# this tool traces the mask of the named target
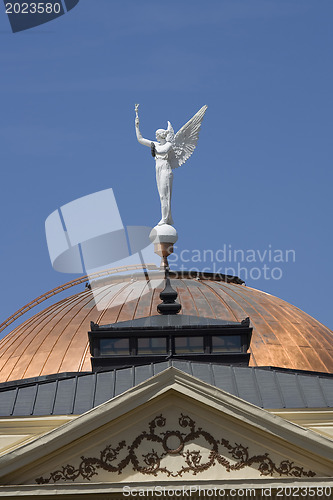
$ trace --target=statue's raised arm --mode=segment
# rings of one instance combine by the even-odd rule
[[[135,104],[135,110],[136,114],[135,123],[136,134],[138,142],[151,148],[152,155],[155,157],[156,167],[156,180],[161,203],[162,218],[158,224],[159,225],[167,224],[172,225],[173,221],[171,214],[171,200],[173,176],[172,170],[186,162],[193,152],[196,146],[202,121],[207,108],[207,106],[203,106],[175,135],[172,125],[169,121],[167,130],[161,129],[156,130],[156,141],[151,141],[142,137],[139,127],[138,104]]]
[[[144,139],[140,131],[139,124],[140,124],[138,112],[139,104],[135,104],[135,111],[136,115],[135,122],[135,127],[137,139],[139,143],[149,147],[151,147],[151,143],[152,141],[147,140],[149,139]]]

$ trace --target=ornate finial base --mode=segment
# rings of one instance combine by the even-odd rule
[[[155,226],[152,230],[149,237],[151,242],[154,243],[154,250],[157,255],[161,256],[162,259],[161,264],[161,268],[164,269],[168,268],[168,263],[167,258],[173,251],[173,247],[174,243],[178,240],[178,235],[176,230],[173,226],[166,224]]]
[[[165,270],[165,289],[160,293],[160,297],[163,302],[157,306],[157,309],[160,314],[177,314],[181,309],[181,305],[175,301],[177,300],[178,293],[172,288],[169,277],[169,267],[167,258],[173,251],[173,245],[177,240],[179,238],[176,230],[172,225],[165,224],[158,226],[158,225],[153,228],[149,236],[152,243],[154,243],[154,252],[162,257],[161,267]]]

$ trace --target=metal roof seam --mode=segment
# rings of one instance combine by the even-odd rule
[[[212,363],[209,363],[210,372],[212,384],[213,385],[216,387],[217,387],[215,376],[213,369]]]
[[[73,377],[75,381],[74,385],[74,389],[72,393],[71,411],[69,412],[72,414],[74,414],[75,401],[77,392],[78,380],[78,376],[74,376],[76,377]]]
[[[52,405],[51,412],[52,416],[54,413],[55,405],[58,391],[59,383],[59,379],[56,380],[56,384],[54,398]]]
[[[12,416],[14,412],[15,407],[18,395],[19,387],[17,386],[16,388],[15,395],[13,399],[13,402],[12,407],[10,412],[10,416]]]
[[[307,399],[300,382],[299,379],[299,374],[296,373],[295,376],[296,385],[297,385],[299,392],[305,406],[305,408],[307,408],[309,407]]]
[[[240,397],[239,392],[236,376],[233,366],[228,367],[230,368],[232,384],[234,387],[235,395],[238,397]]]
[[[95,373],[93,374],[94,378],[94,381],[92,393],[91,403],[92,407],[95,407],[95,402],[97,387],[97,373]]]
[[[322,377],[318,376],[318,380],[320,389],[323,396],[323,398],[326,403],[329,408],[330,406],[329,402],[328,400],[323,389],[322,384]]]
[[[207,288],[211,290],[211,291],[218,299],[222,301],[226,308],[235,319],[235,321],[238,321],[238,319],[236,315],[232,310],[231,308],[224,299],[220,295],[216,293],[216,289],[215,291],[214,288],[205,281],[202,281],[202,282]]]
[[[264,407],[262,395],[260,389],[260,388],[257,377],[256,372],[256,371],[252,366],[251,369],[251,373],[254,381],[254,385],[258,396],[259,401],[260,401],[262,409]]]
[[[286,404],[285,399],[283,395],[283,392],[278,379],[276,371],[273,371],[274,375],[274,378],[277,389],[281,400],[282,406],[284,408],[286,408]]]
[[[30,415],[33,415],[36,403],[37,397],[39,387],[36,383],[35,389],[35,393],[33,399],[32,397],[32,402],[31,406]]]

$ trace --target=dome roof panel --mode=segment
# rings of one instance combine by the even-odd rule
[[[100,324],[107,324],[135,319],[157,314],[156,306],[160,301],[159,295],[163,285],[163,279],[137,280],[119,276],[115,280],[97,287],[92,290],[87,289],[46,308],[21,324],[0,341],[0,382],[63,372],[90,371],[91,367],[87,333],[90,328],[90,320]],[[249,315],[253,331],[250,349],[251,354],[250,366],[268,366],[333,373],[333,332],[296,307],[264,292],[240,285],[209,279],[198,280],[182,277],[178,279],[172,279],[172,285],[179,293],[178,299],[182,306],[181,314],[192,315],[240,322]]]

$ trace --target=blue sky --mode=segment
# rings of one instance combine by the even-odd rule
[[[160,217],[159,201],[155,184],[154,163],[148,150],[137,143],[134,131],[134,103],[140,102],[140,123],[143,136],[153,139],[156,128],[166,127],[168,119],[177,131],[204,103],[208,105],[197,149],[186,165],[174,172],[173,215],[179,235],[178,251],[211,249],[214,253],[226,245],[236,250],[295,249],[296,262],[278,263],[283,273],[282,279],[246,279],[247,284],[278,296],[294,304],[332,328],[332,175],[333,3],[329,0],[190,0],[164,2],[148,0],[82,0],[70,13],[42,26],[13,35],[4,10],[0,10],[0,61],[1,71],[0,158],[2,170],[1,211],[1,321],[38,295],[77,276],[58,273],[52,269],[45,240],[44,222],[48,215],[62,205],[83,196],[112,186],[124,224],[154,226]]]

